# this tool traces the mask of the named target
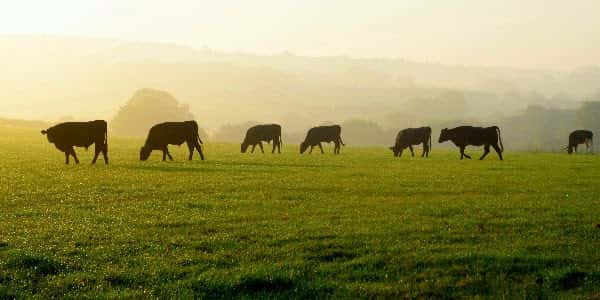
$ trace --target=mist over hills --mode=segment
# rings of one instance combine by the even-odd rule
[[[363,59],[343,57],[302,57],[287,53],[269,56],[219,52],[208,49],[194,49],[180,45],[100,39],[45,36],[0,36],[0,64],[3,68],[0,77],[1,117],[54,120],[67,116],[84,119],[101,118],[111,120],[137,89],[152,88],[167,91],[186,104],[205,128],[216,128],[222,125],[249,121],[280,122],[295,130],[326,121],[339,122],[348,119],[373,120],[384,126],[393,126],[399,117],[408,125],[447,120],[476,120],[515,115],[534,104],[555,108],[577,109],[580,103],[598,91],[600,68],[596,65],[566,72],[549,70],[521,70],[508,68],[475,67],[411,62],[400,59]]]

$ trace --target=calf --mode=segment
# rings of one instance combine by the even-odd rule
[[[253,153],[257,144],[259,146],[264,155],[264,151],[262,141],[269,143],[273,140],[273,146],[272,153],[274,153],[277,147],[278,153],[281,153],[281,146],[282,142],[281,135],[281,126],[277,124],[266,124],[264,125],[257,125],[252,127],[248,129],[244,140],[241,145],[241,153],[246,153],[248,146],[252,145],[251,153]]]
[[[408,147],[411,151],[411,155],[414,157],[413,145],[423,144],[423,150],[422,157],[428,157],[431,147],[431,127],[421,127],[419,128],[409,128],[401,130],[397,134],[394,146],[389,148],[393,151],[395,157],[400,157],[403,151]]]
[[[460,149],[461,160],[465,157],[471,160],[471,157],[463,152],[468,145],[480,146],[484,145],[484,152],[480,159],[482,161],[490,151],[490,146],[492,146],[497,153],[500,160],[503,160],[502,153],[504,150],[500,134],[500,130],[497,126],[485,127],[460,126],[452,129],[448,129],[446,128],[442,130],[439,139],[439,143],[440,143],[450,140]]]
[[[170,160],[174,160],[168,150],[168,145],[177,145],[179,146],[185,142],[187,144],[189,151],[189,160],[192,160],[194,151],[195,148],[199,153],[201,160],[204,160],[204,157],[201,146],[203,143],[200,138],[198,132],[198,124],[194,121],[187,121],[183,122],[168,122],[155,125],[150,130],[144,145],[140,151],[140,161],[146,161],[153,150],[161,150],[163,153],[163,161],[165,161],[167,156],[168,156]]]
[[[569,136],[569,143],[567,147],[568,154],[572,154],[573,152],[577,152],[577,148],[579,144],[586,144],[586,151],[590,151],[593,152],[593,132],[586,130],[574,130]]]
[[[47,136],[48,141],[54,144],[56,148],[65,153],[66,164],[69,164],[69,157],[72,155],[77,165],[79,161],[73,147],[84,147],[88,149],[90,145],[95,144],[95,153],[92,164],[95,164],[100,153],[102,153],[104,158],[105,164],[108,164],[107,126],[107,122],[103,120],[98,120],[87,122],[72,122],[62,123],[41,131],[42,134]]]
[[[324,126],[314,127],[309,130],[305,139],[300,145],[300,154],[303,154],[310,145],[309,155],[315,146],[319,146],[322,154],[324,153],[321,142],[325,142],[329,143],[334,142],[335,146],[334,150],[334,154],[340,154],[340,145],[345,146],[341,138],[341,126],[337,125],[330,126]]]

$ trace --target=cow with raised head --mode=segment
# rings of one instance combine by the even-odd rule
[[[241,153],[246,153],[248,147],[252,145],[251,153],[254,153],[255,148],[258,144],[262,153],[264,154],[264,151],[262,143],[264,141],[268,143],[273,142],[273,147],[272,152],[273,154],[277,148],[279,154],[281,151],[282,140],[281,135],[281,126],[277,124],[266,124],[262,125],[257,125],[252,127],[247,130],[244,140],[241,145]]]
[[[335,145],[334,150],[334,154],[340,154],[340,145],[345,146],[341,138],[341,125],[332,125],[330,126],[322,126],[314,127],[309,130],[305,139],[300,145],[300,154],[303,154],[310,145],[309,155],[313,151],[314,146],[318,146],[322,154],[324,153],[321,143],[324,142],[329,143],[333,142]]]
[[[569,134],[569,143],[567,147],[567,152],[570,154],[577,152],[577,148],[579,144],[586,144],[586,151],[593,152],[593,133],[588,130],[576,130]]]
[[[203,143],[199,136],[198,129],[198,124],[194,121],[187,121],[183,122],[167,122],[154,125],[150,130],[144,145],[140,151],[140,161],[146,161],[153,150],[159,150],[163,152],[163,156],[162,160],[165,161],[167,156],[168,156],[170,160],[174,160],[168,150],[168,145],[181,145],[185,142],[187,144],[189,151],[189,160],[192,160],[193,156],[194,150],[198,150],[201,160],[204,160],[204,155],[201,146]]]
[[[419,128],[407,128],[399,131],[396,137],[395,146],[389,147],[393,152],[395,157],[401,157],[404,149],[409,148],[412,156],[415,157],[412,145],[416,145],[423,144],[423,150],[422,157],[428,157],[431,147],[431,127],[421,127]]]
[[[86,151],[93,143],[95,146],[95,153],[92,164],[96,162],[100,153],[102,153],[105,163],[108,164],[107,122],[103,120],[96,120],[87,122],[70,122],[62,123],[41,131],[42,134],[47,136],[48,141],[54,144],[56,148],[65,153],[66,164],[69,164],[69,157],[73,156],[76,164],[80,164],[73,147],[85,147]]]
[[[500,134],[500,130],[497,126],[487,127],[462,126],[451,129],[446,128],[442,130],[439,139],[439,143],[447,141],[452,141],[460,150],[461,160],[465,157],[471,160],[471,157],[464,153],[466,146],[470,145],[477,146],[484,146],[484,152],[480,159],[482,161],[490,151],[490,146],[494,148],[498,155],[500,160],[503,160],[502,153],[504,150]]]

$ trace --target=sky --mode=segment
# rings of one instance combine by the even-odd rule
[[[298,55],[403,58],[411,61],[448,64],[547,69],[570,69],[583,66],[600,65],[600,1],[596,0],[525,0],[423,0],[419,1],[391,0],[366,1],[268,0],[226,0],[214,1],[192,0],[169,1],[139,0],[104,0],[100,1],[72,0],[35,1],[27,0],[14,1],[0,0],[0,35],[29,34],[114,38],[126,40],[164,42],[231,52],[236,51],[260,54],[272,54],[287,51]]]

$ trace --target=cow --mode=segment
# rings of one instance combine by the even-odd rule
[[[500,160],[503,160],[502,153],[504,150],[500,134],[500,130],[497,126],[485,127],[462,126],[451,129],[446,128],[442,130],[439,139],[439,143],[440,143],[450,140],[460,149],[461,160],[465,157],[471,160],[471,157],[463,152],[468,145],[479,146],[484,146],[484,152],[480,159],[482,161],[490,151],[490,146],[494,148],[498,155]]]
[[[399,131],[396,137],[395,145],[388,148],[393,151],[395,157],[401,157],[404,149],[409,148],[412,156],[414,157],[413,145],[423,144],[423,150],[422,157],[428,157],[431,147],[431,127],[422,127],[418,128],[407,128]]]
[[[257,125],[252,127],[247,130],[244,140],[241,145],[241,153],[246,153],[248,146],[252,145],[251,153],[255,153],[254,152],[256,145],[259,145],[261,151],[264,155],[264,148],[263,150],[262,140],[268,143],[273,142],[273,146],[272,153],[277,149],[280,154],[282,142],[281,135],[281,126],[277,124],[266,124],[264,125]]]
[[[567,148],[568,155],[574,153],[572,152],[577,152],[577,148],[579,144],[586,144],[586,151],[590,151],[593,152],[593,133],[588,130],[576,130],[569,134],[569,142]]]
[[[334,154],[340,154],[340,145],[345,146],[341,138],[341,126],[337,125],[330,126],[322,126],[314,127],[309,130],[305,139],[300,145],[300,154],[303,154],[310,145],[309,155],[315,146],[319,146],[322,154],[324,153],[321,143],[325,142],[329,143],[334,142],[335,146],[334,150]]]
[[[69,157],[73,156],[76,164],[80,164],[73,147],[84,147],[88,149],[90,145],[95,144],[95,153],[91,164],[95,164],[100,153],[102,152],[105,164],[109,164],[108,155],[107,126],[107,122],[103,120],[97,120],[86,122],[71,122],[61,123],[40,132],[47,137],[48,141],[54,144],[56,148],[65,153],[65,162],[69,165]]]
[[[154,125],[150,130],[144,145],[140,151],[140,161],[146,161],[153,150],[161,150],[163,153],[162,161],[166,161],[167,155],[172,162],[173,159],[168,150],[168,145],[177,145],[179,146],[185,142],[187,144],[189,151],[189,160],[192,160],[194,151],[195,148],[199,153],[201,160],[204,160],[204,155],[201,146],[203,143],[199,136],[198,129],[198,124],[194,121],[187,121],[183,122],[167,122]]]

